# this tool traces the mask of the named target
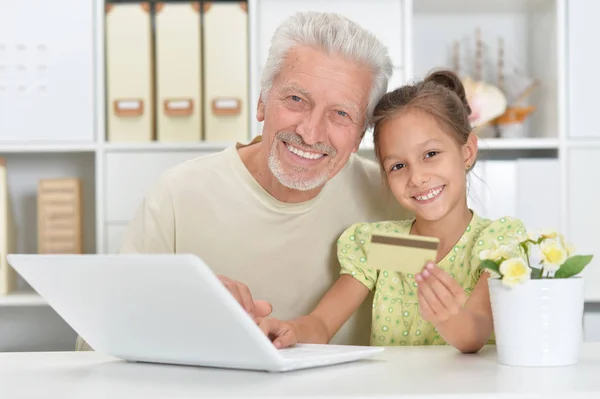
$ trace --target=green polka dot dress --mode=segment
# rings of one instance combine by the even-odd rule
[[[358,223],[351,226],[339,237],[337,254],[341,267],[341,274],[351,275],[366,286],[370,290],[374,292],[372,311],[371,344],[384,346],[397,345],[442,345],[446,343],[436,330],[432,324],[422,319],[419,309],[416,283],[414,275],[385,270],[378,270],[369,263],[369,247],[371,234],[395,232],[408,235],[414,219],[395,222]],[[465,289],[467,296],[471,293],[482,273],[479,256],[481,251],[492,248],[497,245],[515,242],[527,233],[521,220],[510,217],[504,217],[494,221],[483,218],[474,213],[472,220],[459,240],[444,258],[437,265],[447,272]]]

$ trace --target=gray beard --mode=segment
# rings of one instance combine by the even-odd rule
[[[273,143],[269,154],[268,165],[272,173],[282,185],[290,189],[301,191],[308,191],[313,190],[322,186],[328,181],[331,167],[329,167],[319,175],[311,179],[302,179],[299,175],[308,171],[306,168],[296,165],[292,166],[293,171],[298,173],[286,173],[277,154],[277,146],[279,141],[283,141],[290,144],[301,144],[305,147],[311,148],[317,148],[317,151],[326,153],[329,156],[335,156],[336,152],[334,148],[319,143],[313,146],[309,146],[305,144],[300,136],[294,133],[287,133],[283,132],[277,134]]]

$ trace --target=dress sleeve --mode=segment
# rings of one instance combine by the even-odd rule
[[[356,223],[345,230],[339,238],[337,242],[337,257],[341,267],[340,274],[346,274],[352,276],[363,284],[370,290],[374,289],[377,279],[377,270],[369,268],[367,260],[368,248],[370,241],[371,224],[367,223]]]
[[[489,250],[493,250],[503,245],[509,248],[509,253],[516,257],[520,257],[524,258],[524,255],[519,248],[519,243],[522,238],[526,236],[527,232],[523,222],[519,219],[512,217],[506,216],[492,222],[488,227],[482,230],[475,242],[471,256],[471,265],[474,271],[473,276],[476,283],[485,270],[480,267],[481,261],[480,256],[482,251]]]

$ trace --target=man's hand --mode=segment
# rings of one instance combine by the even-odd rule
[[[234,297],[242,306],[254,319],[268,317],[272,311],[272,307],[268,302],[261,300],[254,300],[251,295],[249,288],[244,284],[230,279],[219,274],[218,278],[225,286]]]
[[[273,343],[276,348],[280,349],[295,345],[298,341],[298,333],[293,323],[272,318],[266,318],[259,321],[258,326]]]
[[[421,314],[424,320],[428,321],[438,327],[439,323],[443,323],[457,314],[462,310],[466,300],[466,295],[463,288],[447,273],[433,264],[428,264],[421,273],[417,274],[415,278],[418,284],[418,298]]]

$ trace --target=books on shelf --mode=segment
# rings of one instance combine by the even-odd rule
[[[14,220],[10,199],[8,192],[8,180],[6,159],[0,157],[0,295],[4,295],[8,294],[16,289],[16,273],[12,267],[7,263],[6,255],[15,251],[15,244],[16,244]]]
[[[38,208],[38,253],[43,254],[51,254],[55,253],[68,254],[79,254],[83,252],[82,243],[82,197],[81,180],[74,178],[63,178],[59,179],[43,179],[39,181],[37,202]]]

